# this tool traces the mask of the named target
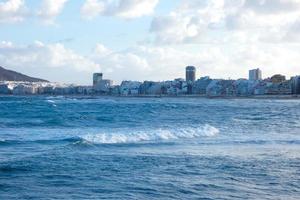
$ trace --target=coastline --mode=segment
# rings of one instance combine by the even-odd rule
[[[266,99],[275,100],[295,100],[299,99],[300,101],[300,95],[262,95],[242,96],[217,96],[197,95],[75,95],[77,94],[71,95],[50,95],[52,94],[46,95],[40,95],[32,94],[34,95],[29,94],[25,95],[14,95],[10,94],[6,95],[1,93],[0,97],[70,97],[91,98],[111,98],[109,97],[116,98],[193,98],[198,99],[196,98],[203,99],[253,99],[257,99],[257,100],[261,99],[266,100]]]

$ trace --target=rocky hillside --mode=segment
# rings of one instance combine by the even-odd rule
[[[0,66],[0,81],[16,81],[33,82],[47,82],[49,81],[45,80],[28,76],[11,70],[8,70]]]

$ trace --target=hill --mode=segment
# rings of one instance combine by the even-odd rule
[[[16,81],[33,82],[49,82],[49,81],[41,79],[28,76],[11,70],[8,70],[0,66],[0,81]]]

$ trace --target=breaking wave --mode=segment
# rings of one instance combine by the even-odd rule
[[[163,141],[183,139],[189,139],[201,137],[212,137],[217,135],[220,131],[216,128],[210,125],[206,124],[205,126],[198,128],[180,128],[175,130],[160,129],[149,131],[137,131],[130,133],[123,133],[125,132],[117,133],[119,132],[114,133],[110,133],[88,134],[81,137],[85,141],[95,144],[107,144],[130,143],[146,142],[157,141]]]

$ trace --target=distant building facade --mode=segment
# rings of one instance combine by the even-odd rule
[[[186,81],[187,83],[191,83],[195,81],[196,77],[196,68],[193,66],[187,66],[186,69]]]
[[[186,76],[187,90],[187,94],[192,94],[193,92],[193,83],[195,82],[196,78],[196,68],[193,66],[187,66],[186,69]]]
[[[103,76],[103,74],[101,73],[94,73],[93,76],[93,86],[97,85],[101,80],[102,82]]]
[[[262,80],[262,72],[258,67],[257,69],[249,70],[249,80],[252,81]]]
[[[132,96],[154,95],[165,96],[177,96],[189,94],[213,97],[225,97],[261,95],[300,95],[300,76],[296,76],[287,81],[284,75],[277,74],[268,79],[261,80],[261,72],[259,69],[249,70],[249,80],[245,79],[232,80],[216,79],[212,79],[208,77],[203,77],[195,81],[196,75],[196,68],[192,66],[189,66],[184,69],[186,69],[186,80],[181,78],[173,80],[156,82],[154,81],[146,81],[142,82],[134,81],[124,81],[119,85],[113,85],[113,80],[103,79],[103,73],[97,73],[93,74],[93,86],[86,86],[70,84],[63,84],[47,82],[29,82],[7,81],[0,81],[0,94],[27,95],[109,95]]]
[[[193,94],[205,95],[206,93],[206,89],[208,85],[209,85],[212,80],[213,79],[209,79],[211,78],[207,76],[206,77],[202,77],[194,82],[193,84],[193,88],[192,89]]]
[[[3,84],[5,83],[1,84],[0,85],[0,94],[10,94],[11,92],[9,89],[8,84]]]
[[[94,73],[93,76],[93,88],[96,93],[108,93],[113,84],[113,80],[103,79],[103,74],[101,73]]]
[[[17,95],[29,95],[36,94],[36,93],[38,89],[39,88],[34,85],[24,85],[20,84],[18,85],[17,85],[13,88],[12,93],[12,94]]]
[[[130,95],[138,95],[140,92],[139,93],[140,87],[142,83],[137,81],[122,81],[121,85],[120,86],[120,94],[125,96]]]
[[[104,79],[100,81],[95,85],[94,86],[94,91],[96,92],[105,93],[109,92],[110,88],[113,86],[113,82],[112,80]]]
[[[269,95],[288,95],[292,94],[292,87],[291,81],[284,81],[282,82],[272,82],[271,84],[267,85],[266,89],[264,94]]]
[[[296,76],[291,79],[292,85],[292,94],[300,94],[300,76]]]
[[[281,83],[285,81],[286,81],[286,77],[283,75],[277,74],[271,77],[271,82],[274,83]]]

